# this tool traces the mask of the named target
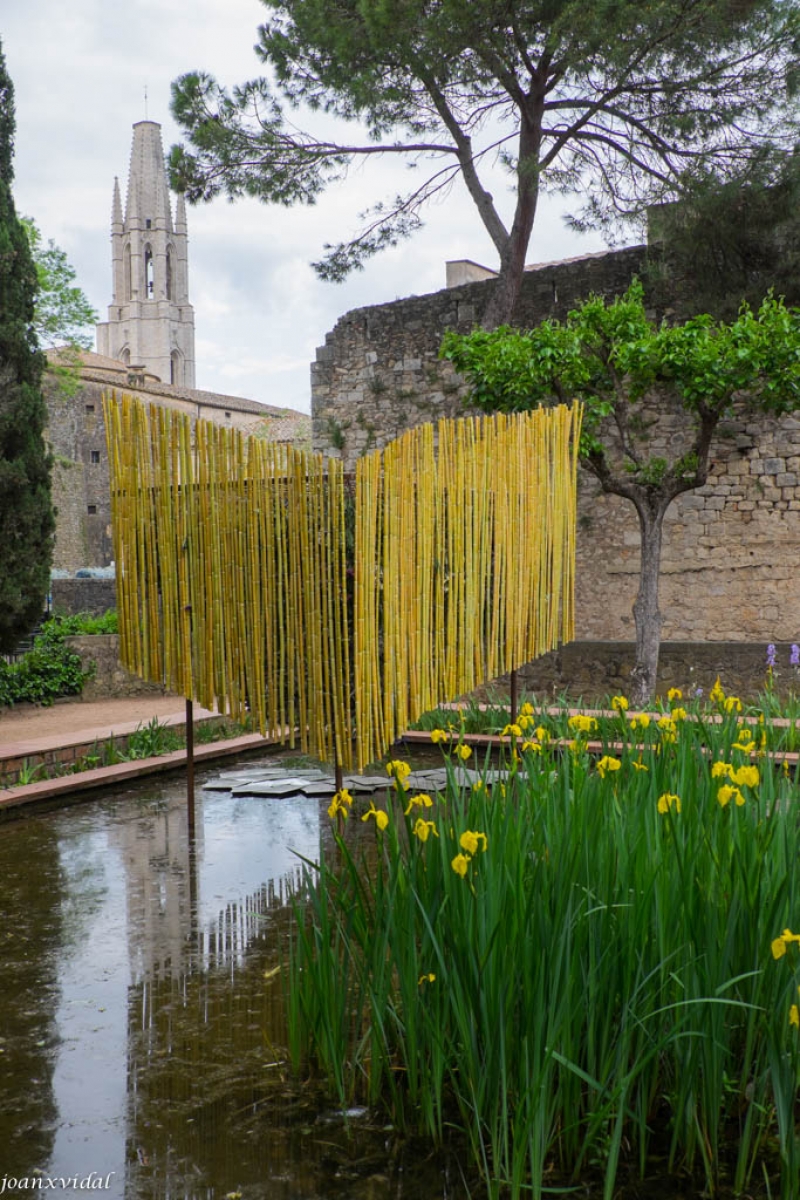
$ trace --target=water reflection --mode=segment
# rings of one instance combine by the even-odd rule
[[[194,846],[190,845],[183,782],[154,789],[152,785],[91,804],[0,826],[0,876],[5,920],[0,942],[0,1139],[3,1175],[23,1177],[38,1169],[48,1176],[112,1176],[106,1197],[222,1200],[230,1192],[272,1200],[310,1200],[317,1197],[464,1196],[463,1186],[449,1187],[436,1164],[423,1182],[411,1183],[402,1160],[387,1154],[386,1134],[352,1136],[338,1123],[318,1124],[318,1096],[287,1085],[281,1053],[285,1038],[282,975],[276,971],[291,920],[290,894],[299,877],[299,855],[315,860],[320,850],[320,801],[302,798],[286,800],[198,792]]]
[[[2,1173],[16,1177],[33,1166],[49,1161],[59,1109],[53,1086],[53,1067],[57,1052],[58,1035],[55,1012],[59,999],[57,951],[62,939],[62,883],[57,834],[52,826],[39,821],[23,840],[13,839],[20,851],[0,858],[3,918],[0,928],[0,979],[3,985],[0,1006],[0,1138]]]

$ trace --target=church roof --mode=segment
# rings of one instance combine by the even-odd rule
[[[87,381],[103,383],[115,388],[133,390],[154,396],[181,400],[211,408],[269,418],[308,418],[308,414],[287,407],[275,406],[244,398],[163,383],[154,373],[135,369],[120,361],[91,351],[80,350],[81,377]],[[57,365],[59,361],[69,363],[73,361],[69,356],[65,357],[63,349],[47,350],[47,359]],[[136,382],[131,378],[135,375]]]

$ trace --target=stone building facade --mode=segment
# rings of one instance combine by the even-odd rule
[[[57,512],[56,542],[53,564],[55,571],[72,573],[81,568],[109,566],[113,559],[108,458],[102,400],[104,393],[126,393],[144,402],[165,405],[197,419],[209,420],[275,441],[304,445],[310,438],[310,418],[306,414],[245,399],[164,384],[149,372],[134,372],[124,364],[89,352],[82,352],[77,390],[67,392],[60,386],[58,375],[49,371],[45,385],[48,413],[47,437],[53,457],[53,497]],[[50,356],[57,361],[58,351]]]
[[[794,584],[800,552],[800,417],[752,420],[736,412],[718,428],[707,486],[675,500],[666,516],[660,597],[665,642],[800,642],[800,589]],[[469,332],[485,306],[490,281],[463,282],[436,293],[346,313],[329,333],[312,366],[312,422],[314,450],[341,456],[351,471],[360,455],[384,444],[415,424],[465,414],[463,382],[437,353],[446,328]],[[606,641],[628,643],[634,636],[632,608],[639,578],[639,531],[634,507],[620,498],[602,495],[589,475],[581,472],[577,556],[576,638],[582,642]],[[634,275],[646,273],[648,248],[639,246],[531,269],[526,274],[514,324],[531,326],[548,317],[562,317],[590,292],[610,297],[623,291]],[[680,432],[655,408],[651,451],[673,450]],[[687,303],[673,296],[676,313],[685,312]],[[451,273],[451,279],[469,279],[469,273]]]

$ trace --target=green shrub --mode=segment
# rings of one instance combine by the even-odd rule
[[[57,614],[48,620],[42,627],[41,635],[47,638],[62,638],[70,636],[118,634],[118,616],[116,610],[111,609],[99,616],[86,612],[66,615],[62,614]]]
[[[47,622],[34,640],[33,648],[20,659],[14,662],[0,661],[0,708],[24,702],[49,705],[58,697],[80,694],[87,679],[93,675],[94,667],[84,670],[80,657],[67,646],[65,639],[77,632],[87,632],[85,627],[88,622],[104,623],[111,616],[116,623],[116,613],[111,613],[102,618],[90,618],[85,614],[67,618],[55,618]],[[111,632],[96,629],[91,632]]]

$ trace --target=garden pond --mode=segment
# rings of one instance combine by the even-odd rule
[[[0,825],[0,881],[4,918],[0,935],[0,1181],[43,1182],[93,1179],[110,1200],[338,1200],[432,1200],[485,1195],[462,1145],[434,1153],[427,1143],[402,1139],[365,1109],[338,1112],[311,1082],[294,1080],[287,1068],[283,970],[303,858],[316,860],[333,835],[325,797],[250,795],[202,787],[220,773],[211,768],[198,774],[194,838],[190,838],[184,777],[145,782],[78,805]],[[700,1194],[671,1180],[651,1179],[619,1194],[643,1200],[692,1200]],[[587,1200],[603,1194],[581,1185],[576,1192]]]
[[[320,798],[275,799],[204,790],[198,777],[195,843],[190,847],[184,779],[146,784],[80,805],[0,825],[0,872],[4,917],[0,938],[0,1179],[68,1178],[109,1182],[103,1196],[220,1200],[227,1196],[296,1200],[317,1197],[446,1197],[466,1194],[457,1162],[399,1142],[359,1109],[343,1117],[311,1088],[295,1085],[285,1075],[283,996],[280,963],[292,917],[290,899],[299,875],[299,855],[315,859],[330,825]]]

